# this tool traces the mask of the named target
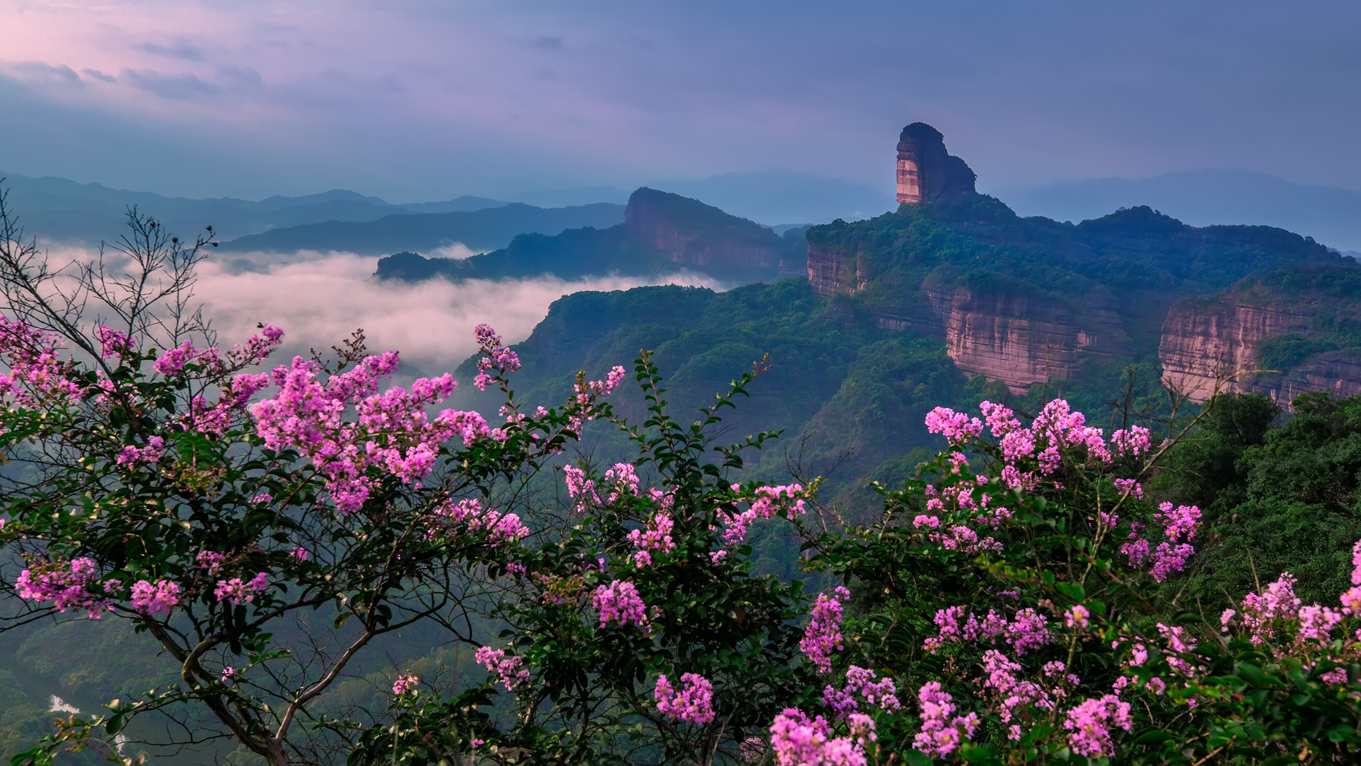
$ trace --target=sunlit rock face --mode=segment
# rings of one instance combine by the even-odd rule
[[[976,175],[963,160],[948,153],[943,142],[943,135],[930,125],[918,122],[903,128],[897,148],[897,201],[901,204],[913,204],[976,193],[975,185]]]
[[[1361,358],[1354,349],[1328,349],[1325,345],[1286,364],[1263,356],[1262,349],[1269,340],[1290,337],[1301,343],[1316,335],[1320,312],[1334,313],[1340,309],[1335,301],[1294,300],[1289,303],[1262,300],[1258,295],[1241,295],[1233,291],[1222,296],[1193,298],[1172,307],[1164,324],[1159,353],[1165,385],[1199,403],[1220,392],[1255,393],[1269,395],[1284,407],[1299,394],[1311,391],[1328,391],[1341,398],[1361,394]]]

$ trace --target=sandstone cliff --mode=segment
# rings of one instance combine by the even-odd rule
[[[940,132],[918,122],[904,130],[899,143],[900,209],[894,213],[855,223],[839,221],[809,229],[807,274],[818,295],[851,297],[834,307],[840,316],[868,315],[878,326],[942,339],[959,370],[1002,382],[1017,393],[1038,382],[1078,379],[1091,369],[1110,370],[1103,362],[1151,361],[1160,352],[1171,383],[1200,389],[1225,357],[1233,364],[1251,363],[1261,341],[1307,330],[1317,312],[1293,315],[1290,301],[1245,303],[1243,308],[1191,309],[1200,304],[1184,303],[1173,318],[1167,312],[1177,301],[1227,288],[1254,271],[1313,264],[1360,274],[1361,269],[1310,239],[1267,226],[1192,227],[1147,207],[1126,209],[1076,225],[1039,218],[1021,218],[998,200],[974,192],[974,174],[963,161],[946,153]],[[1279,396],[1323,386],[1348,391],[1356,365],[1342,347],[1310,347],[1311,359],[1273,376],[1259,375],[1236,384],[1281,392]]]
[[[901,204],[914,204],[961,196],[975,193],[976,175],[963,160],[948,153],[943,142],[943,135],[930,125],[918,122],[909,125],[902,131],[898,145],[897,174],[897,201]]]
[[[1307,265],[1259,274],[1220,294],[1189,299],[1172,307],[1164,324],[1159,353],[1166,385],[1202,402],[1218,391],[1263,393],[1285,405],[1302,392],[1325,390],[1344,397],[1361,393],[1361,337],[1356,337],[1356,319],[1361,313],[1361,280],[1355,267]]]

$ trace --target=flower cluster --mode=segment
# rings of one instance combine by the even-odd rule
[[[502,513],[484,506],[476,499],[464,499],[456,501],[448,501],[437,506],[425,519],[427,539],[434,539],[457,530],[485,536],[492,545],[516,542],[529,535],[530,531],[515,513]]]
[[[1158,582],[1162,582],[1174,571],[1182,571],[1186,561],[1196,549],[1188,542],[1194,538],[1202,512],[1194,506],[1181,506],[1174,509],[1171,503],[1165,502],[1159,506],[1159,511],[1154,518],[1162,524],[1165,540],[1151,551],[1149,541],[1142,536],[1144,528],[1142,524],[1132,524],[1126,542],[1121,545],[1121,553],[1128,557],[1128,563],[1131,568],[1141,568],[1147,560],[1150,564],[1150,575]],[[1108,523],[1113,525],[1115,519],[1111,518]]]
[[[1069,742],[1075,752],[1088,757],[1108,756],[1114,753],[1111,732],[1113,727],[1128,731],[1132,728],[1131,708],[1130,703],[1122,701],[1115,695],[1108,694],[1098,698],[1087,699],[1069,711],[1064,721],[1064,727],[1070,731]]]
[[[681,683],[682,688],[678,691],[673,688],[666,675],[660,675],[654,689],[654,698],[659,712],[671,718],[699,725],[703,725],[712,721],[715,716],[712,706],[712,684],[702,676],[691,673],[682,674]]]
[[[749,497],[750,503],[747,509],[739,513],[719,512],[719,519],[723,525],[722,538],[724,545],[730,548],[741,544],[745,539],[749,527],[758,519],[769,519],[782,510],[792,514],[805,514],[804,488],[798,484],[777,486],[761,486],[756,488]],[[733,484],[732,489],[736,492],[741,490],[740,485]]]
[[[829,684],[824,688],[823,701],[840,718],[846,718],[852,713],[859,711],[861,699],[870,707],[888,711],[899,710],[900,704],[896,695],[896,687],[892,679],[886,678],[876,681],[875,671],[850,665],[846,673],[846,685],[840,690]]]
[[[777,715],[770,729],[771,746],[777,766],[864,766],[868,763],[864,747],[867,742],[874,740],[873,723],[868,718],[855,714],[853,737],[832,737],[830,727],[821,716],[811,718],[797,708],[788,708]]]
[[[478,413],[444,410],[432,420],[426,415],[425,406],[442,402],[456,386],[449,374],[434,379],[420,378],[413,383],[410,392],[396,386],[379,395],[378,381],[391,376],[400,365],[396,352],[367,357],[353,369],[329,377],[324,383],[319,380],[320,365],[296,356],[290,365],[277,367],[270,375],[280,390],[275,397],[257,403],[250,409],[257,421],[256,430],[269,449],[296,448],[313,461],[326,480],[326,487],[341,512],[357,511],[367,499],[375,482],[368,470],[376,468],[410,483],[424,476],[433,466],[441,443],[459,435],[466,445],[490,434],[486,422]],[[354,406],[357,419],[345,418],[348,406]]]
[[[32,564],[21,572],[16,581],[19,597],[39,601],[53,601],[58,611],[64,612],[70,609],[84,609],[90,619],[98,619],[102,611],[112,608],[110,603],[91,592],[98,579],[96,563],[91,559],[84,557],[75,559],[66,564],[58,561]]]
[[[676,547],[671,535],[674,525],[670,515],[663,511],[658,511],[647,523],[645,530],[631,530],[628,534],[627,538],[636,550],[632,557],[635,567],[652,566],[652,552],[663,554],[669,553]]]
[[[978,715],[972,712],[965,716],[953,716],[956,709],[951,695],[943,691],[938,682],[929,682],[920,688],[917,696],[922,712],[922,729],[914,738],[914,747],[931,756],[944,757],[955,751],[963,741],[971,740],[979,723]]]
[[[507,690],[513,690],[519,685],[528,681],[530,675],[528,669],[524,668],[522,658],[512,655],[507,655],[503,650],[482,646],[475,652],[475,661],[484,667],[502,683]]]
[[[948,644],[965,642],[982,644],[994,642],[1000,638],[1012,646],[1018,656],[1024,656],[1029,650],[1049,644],[1053,637],[1046,617],[1030,608],[1022,608],[1010,621],[991,609],[981,620],[962,606],[954,606],[939,610],[933,619],[938,628],[938,635],[925,641],[924,647],[933,654]]]
[[[605,626],[612,622],[617,622],[622,626],[635,625],[644,629],[648,626],[646,606],[634,585],[627,581],[616,581],[598,587],[592,594],[592,601],[599,614],[600,626]]]
[[[58,353],[63,344],[58,337],[22,322],[12,322],[0,315],[0,355],[10,368],[9,374],[0,374],[0,397],[11,395],[16,405],[27,407],[37,406],[41,402],[74,403],[81,398],[81,390],[78,385],[67,379],[66,373],[69,363],[60,360]]]
[[[830,595],[820,593],[812,611],[812,619],[806,627],[800,643],[800,649],[814,664],[822,672],[831,672],[831,653],[845,648],[840,626],[843,616],[844,603],[849,599],[850,593],[844,586],[837,586]]]
[[[392,688],[392,694],[398,696],[403,695],[416,687],[419,683],[418,677],[413,674],[399,675],[394,682]]]
[[[163,455],[165,442],[162,436],[152,436],[147,441],[147,445],[141,448],[131,445],[123,447],[116,459],[116,464],[122,466],[135,466],[140,463],[153,464],[159,461]]]
[[[239,578],[218,581],[215,590],[215,597],[218,602],[226,601],[233,605],[238,606],[251,603],[256,596],[264,592],[268,584],[268,573],[261,572],[247,582]]]
[[[159,580],[154,584],[146,580],[140,580],[132,586],[130,604],[133,609],[139,613],[151,615],[159,612],[170,613],[179,602],[180,588],[176,583],[165,580]]]
[[[517,354],[504,345],[500,336],[489,325],[481,324],[473,330],[481,353],[477,363],[478,373],[473,384],[483,391],[498,377],[503,377],[520,369],[521,364]]]

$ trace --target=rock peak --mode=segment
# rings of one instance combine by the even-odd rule
[[[897,201],[901,204],[915,204],[926,201],[965,196],[976,193],[976,175],[963,160],[948,153],[943,142],[943,134],[927,123],[917,122],[903,128],[897,148]]]

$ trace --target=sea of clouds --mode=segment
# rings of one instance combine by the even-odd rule
[[[683,273],[656,279],[607,277],[568,281],[552,277],[497,281],[477,280],[455,283],[439,279],[414,284],[373,278],[377,259],[346,253],[301,252],[285,258],[272,254],[251,254],[221,262],[211,258],[200,265],[197,297],[202,300],[223,345],[241,342],[255,332],[259,322],[284,328],[287,339],[280,358],[337,345],[358,327],[364,329],[371,352],[394,348],[402,353],[404,373],[431,375],[450,370],[476,350],[472,329],[483,322],[492,325],[508,343],[525,340],[556,299],[580,291],[614,291],[652,284],[677,284],[722,289],[722,285],[707,276]],[[454,256],[459,246],[445,249]]]

